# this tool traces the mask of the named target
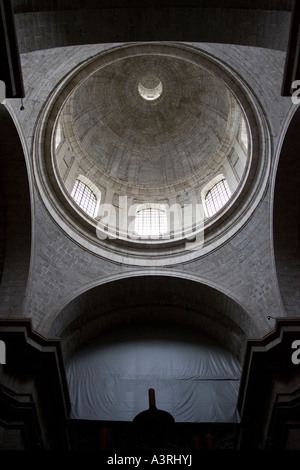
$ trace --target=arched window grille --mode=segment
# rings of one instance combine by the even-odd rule
[[[92,217],[94,217],[97,203],[97,197],[89,187],[81,181],[77,179],[75,182],[71,195],[74,200],[82,210]]]
[[[167,215],[165,209],[160,207],[148,207],[141,209],[137,210],[135,220],[135,232],[140,236],[147,236],[151,237],[158,236],[165,234],[168,230]]]
[[[223,179],[215,184],[207,193],[205,197],[205,203],[208,216],[212,216],[220,210],[227,202],[231,196],[231,191],[226,180],[227,179]]]

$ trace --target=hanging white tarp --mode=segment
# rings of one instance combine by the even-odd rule
[[[148,408],[148,388],[155,388],[156,406],[172,414],[176,422],[238,422],[239,418],[236,407],[241,368],[239,363],[230,352],[211,341],[198,335],[184,334],[183,330],[160,334],[153,329],[144,330],[140,329],[133,334],[125,330],[119,332],[78,351],[67,364],[67,375],[71,400],[71,411],[70,418],[76,419],[122,421],[132,421],[137,414]]]

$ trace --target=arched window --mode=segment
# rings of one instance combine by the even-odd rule
[[[59,122],[56,129],[55,140],[55,148],[56,150],[59,146],[62,140],[62,130],[61,123]]]
[[[135,232],[140,236],[147,236],[152,237],[159,236],[164,234],[168,231],[167,214],[165,209],[160,205],[154,205],[152,206],[148,206],[144,208],[138,208],[135,219]]]
[[[221,209],[231,197],[231,192],[227,182],[225,178],[214,185],[207,193],[205,197],[205,204],[208,216],[211,217]]]
[[[246,124],[244,119],[242,119],[242,121],[240,129],[240,137],[241,141],[243,144],[246,150],[248,150],[248,136],[247,131]]]
[[[89,216],[94,217],[95,215],[96,208],[97,202],[97,197],[89,187],[84,183],[80,180],[78,178],[75,182],[71,195],[74,200],[82,210],[84,210]]]

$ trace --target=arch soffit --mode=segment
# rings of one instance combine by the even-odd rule
[[[115,276],[81,290],[67,302],[50,324],[48,319],[48,333],[53,337],[61,337],[63,349],[67,350],[80,347],[96,335],[101,335],[108,329],[117,328],[126,323],[161,321],[168,323],[175,323],[184,324],[203,331],[219,341],[224,342],[228,348],[237,348],[236,355],[241,356],[243,352],[247,339],[259,336],[259,329],[254,320],[243,306],[215,285],[202,282],[194,276],[182,277],[182,273],[167,273],[163,271],[153,273],[139,272]],[[231,345],[233,337],[236,345]],[[137,311],[133,314],[133,305]]]

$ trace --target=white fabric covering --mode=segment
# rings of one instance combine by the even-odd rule
[[[148,408],[148,388],[155,388],[157,408],[167,411],[172,414],[176,422],[239,422],[236,406],[241,368],[239,363],[230,352],[207,338],[182,330],[159,330],[147,327],[147,329],[139,328],[116,332],[80,350],[71,359],[66,366],[71,402],[71,411],[70,418],[76,419],[122,421],[131,421],[140,412]]]

